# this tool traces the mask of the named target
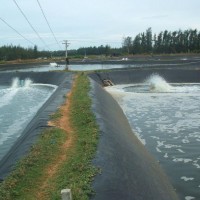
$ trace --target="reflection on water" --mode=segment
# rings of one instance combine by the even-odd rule
[[[141,65],[133,65],[135,64],[130,65],[116,64],[118,65],[108,64],[85,64],[83,65],[79,64],[75,65],[75,64],[73,65],[68,65],[67,68],[72,71],[82,71],[99,70],[113,69],[122,68],[137,67]],[[42,66],[37,66],[29,68],[20,68],[20,65],[18,69],[10,70],[6,70],[3,72],[11,72],[15,71],[22,72],[44,72],[62,70],[66,70],[66,65],[53,66],[47,65],[40,65]]]
[[[162,78],[157,75],[151,77],[143,84],[128,86],[116,86],[108,88],[108,91],[117,99],[125,113],[133,130],[141,141],[146,147],[157,159],[166,171],[178,193],[181,197],[181,199],[200,199],[200,178],[199,174],[200,168],[200,117],[200,84],[169,84]]]

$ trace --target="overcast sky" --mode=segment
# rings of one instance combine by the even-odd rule
[[[167,29],[167,30],[172,31],[181,29],[183,30],[192,28],[200,30],[200,0],[115,0],[39,0],[48,21],[62,49],[64,49],[63,40],[69,40],[70,44],[69,49],[71,49],[88,46],[96,46],[109,44],[112,47],[120,47],[122,42],[122,38],[128,36],[134,37],[139,33],[144,32],[147,28],[151,27],[154,34]],[[9,44],[18,45],[25,47],[29,47],[33,46],[32,43],[36,44],[40,50],[44,49],[48,50],[58,50],[60,47],[56,42],[44,18],[36,0],[15,0],[18,4],[32,25],[46,44],[48,44],[48,48],[44,46],[44,43],[39,39],[37,34],[32,29],[16,5],[13,0],[1,0],[0,13],[0,18],[4,20],[26,38],[31,41],[29,42],[20,36],[13,30],[0,20],[0,46]]]

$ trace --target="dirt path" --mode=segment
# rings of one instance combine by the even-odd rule
[[[67,135],[66,140],[62,146],[61,149],[61,154],[59,155],[58,156],[54,163],[48,166],[49,167],[45,170],[45,174],[43,179],[41,183],[40,182],[40,187],[38,191],[37,192],[37,196],[36,194],[37,199],[43,200],[48,199],[47,195],[45,192],[49,187],[48,182],[56,173],[58,169],[61,165],[63,163],[67,160],[68,154],[68,150],[73,146],[75,139],[72,127],[70,123],[69,114],[70,110],[69,110],[71,103],[71,90],[67,95],[67,97],[65,103],[60,107],[60,111],[62,116],[56,121],[54,122],[51,121],[47,124],[63,129],[66,133]],[[72,91],[74,87],[74,83],[72,89]]]

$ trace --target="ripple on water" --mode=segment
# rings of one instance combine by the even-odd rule
[[[200,199],[200,178],[199,174],[200,164],[200,131],[200,84],[174,84],[167,88],[167,92],[165,89],[167,83],[163,83],[164,80],[156,80],[150,87],[147,83],[125,86],[125,85],[114,86],[113,92],[111,87],[107,89],[114,97],[117,94],[119,103],[124,111],[134,132],[140,130],[136,134],[139,138],[145,140],[145,147],[159,160],[169,176],[174,186],[181,197],[187,200],[194,199]],[[164,84],[159,88],[160,92],[156,90],[157,84]],[[154,91],[149,91],[150,88],[153,87]]]

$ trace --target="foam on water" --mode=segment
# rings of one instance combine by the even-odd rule
[[[0,108],[7,105],[11,103],[11,101],[16,94],[17,92],[17,90],[8,89],[4,89],[0,91],[0,97],[1,95],[0,102]]]
[[[0,97],[1,95],[0,102],[0,160],[10,148],[16,140],[21,134],[24,129],[36,113],[41,106],[42,106],[55,90],[58,87],[54,85],[40,84],[35,84],[29,79],[21,80],[18,78],[14,78],[10,87],[0,89]]]
[[[185,200],[192,200],[197,198],[191,196],[187,196],[186,195]]]
[[[163,78],[158,75],[152,75],[141,84],[121,85],[106,88],[118,102],[121,106],[129,121],[134,133],[137,132],[136,135],[140,141],[146,141],[142,142],[145,146],[162,164],[167,173],[170,177],[175,188],[176,188],[182,199],[200,199],[200,192],[198,187],[200,183],[199,171],[200,167],[200,151],[199,147],[200,143],[200,84],[196,83],[189,84],[185,83],[181,84],[171,83],[170,84]]]
[[[1,89],[0,92],[0,97],[1,95],[0,102],[0,108],[4,106],[9,105],[12,101],[12,100],[19,91],[19,89],[24,88],[29,88],[33,82],[31,81],[33,80],[28,79],[28,78],[24,80],[20,80],[18,77],[14,77],[12,81],[11,86],[4,89]]]
[[[157,74],[153,74],[148,78],[143,82],[144,83],[138,84],[122,85],[118,87],[117,86],[117,90],[121,90],[120,89],[126,92],[137,93],[154,93],[158,94],[167,93],[174,93],[176,94],[181,93],[186,94],[195,93],[199,93],[200,91],[200,85],[197,83],[189,83],[191,84],[185,83],[168,83],[164,78]]]

